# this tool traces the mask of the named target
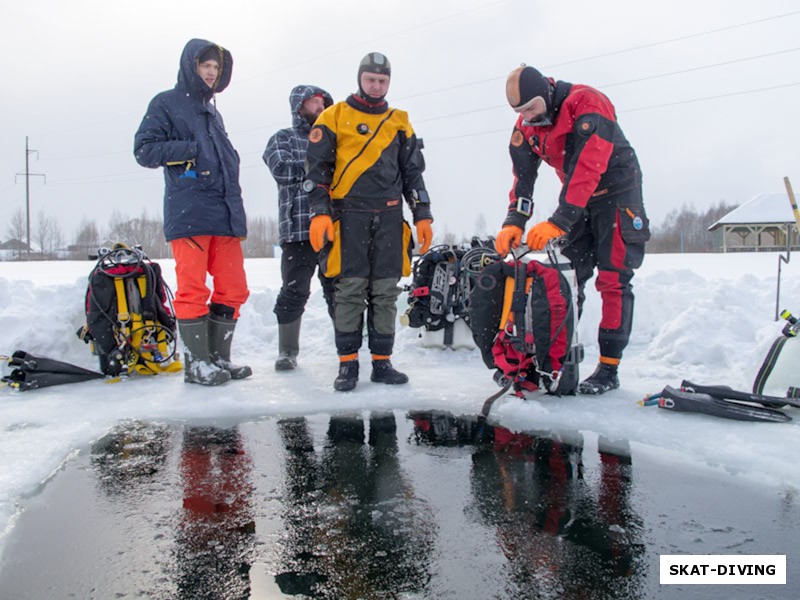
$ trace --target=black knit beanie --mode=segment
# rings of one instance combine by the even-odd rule
[[[536,97],[540,96],[544,99],[548,112],[551,108],[551,87],[550,83],[537,69],[523,64],[523,65],[515,69],[509,74],[506,85],[506,93],[509,104],[518,112],[521,110]]]

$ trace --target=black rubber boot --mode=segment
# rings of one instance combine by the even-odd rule
[[[211,312],[208,317],[208,330],[209,350],[211,362],[216,366],[229,372],[234,380],[242,379],[252,375],[252,369],[248,366],[241,366],[233,364],[230,359],[232,340],[237,321],[231,318],[221,317]]]
[[[279,356],[275,363],[275,371],[293,370],[297,366],[297,362],[296,358],[299,352],[299,340],[301,320],[299,318],[291,323],[281,324],[278,325],[279,339]]]
[[[594,395],[599,395],[611,390],[619,388],[618,369],[617,365],[610,365],[599,362],[595,372],[579,384],[578,391],[581,394]]]
[[[213,364],[210,359],[208,335],[208,315],[196,319],[178,320],[179,331],[184,347],[184,381],[188,383],[195,383],[207,386],[213,386],[228,382],[231,378],[230,372]]]
[[[389,359],[372,360],[372,372],[370,378],[372,382],[376,382],[394,385],[407,383],[409,380],[407,375],[394,369]]]
[[[337,391],[350,391],[355,388],[358,380],[359,372],[359,364],[357,360],[351,360],[349,361],[340,362],[339,371],[338,375],[334,383],[334,389]]]

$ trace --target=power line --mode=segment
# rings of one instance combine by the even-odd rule
[[[543,66],[542,69],[549,69],[625,53],[684,40],[713,34],[732,29],[739,28],[777,19],[800,14],[800,10],[782,14],[715,29],[650,43],[572,60]],[[459,84],[452,86],[405,96],[397,100],[403,100],[442,92],[499,80],[505,79],[507,75],[495,77]]]
[[[743,27],[800,14],[800,10],[764,18],[664,40],[572,60],[542,67],[546,69],[567,65],[634,51],[651,47],[703,36]],[[609,87],[708,68],[799,50],[795,48],[757,56],[700,67],[621,82],[607,84],[599,87]],[[396,100],[400,101],[411,98],[438,93],[504,79],[505,75],[455,85],[405,96]],[[501,3],[506,0],[498,1],[477,7],[385,36],[389,37],[410,31],[474,11]],[[286,124],[286,119],[279,122],[229,132],[230,136],[268,128],[278,127]],[[95,158],[128,153],[122,151],[73,157],[64,156],[60,157],[48,158],[48,161],[57,160]],[[499,108],[503,105],[499,105],[458,114],[466,114]],[[415,122],[420,123],[456,115],[448,115]],[[375,41],[385,38],[377,38]]]
[[[707,65],[655,75],[619,82],[598,86],[605,88],[648,80],[696,71],[739,63],[782,54],[799,51],[800,48],[793,48],[760,55],[754,56]]]
[[[738,59],[675,71],[638,78],[614,83],[598,85],[597,87],[600,89],[671,76],[733,64],[768,57],[800,50],[800,48],[794,48],[765,54]],[[501,104],[493,106],[439,116],[421,120],[415,120],[415,123],[422,123],[471,114],[502,108],[506,108],[508,104]]]
[[[553,68],[599,58],[603,58],[614,55],[643,49],[703,36],[752,25],[768,21],[795,15],[800,14],[800,10],[772,16],[752,21],[723,27],[712,30],[682,36],[666,40],[641,45],[621,50],[605,53],[582,59],[578,59],[547,66],[546,68]]]
[[[799,82],[742,91],[700,98],[678,101],[656,105],[623,110],[618,112],[626,113],[665,107],[697,102],[721,98],[741,95],[790,87],[800,85],[800,82]]]
[[[629,109],[617,110],[617,113],[627,113],[705,101],[785,88],[800,85],[800,81],[774,86],[747,90],[718,95],[672,102]],[[142,177],[124,180],[112,179],[101,181],[75,180],[63,180],[51,181],[50,184],[100,184],[130,182],[137,182],[161,179],[161,177]],[[509,133],[511,126],[505,128],[446,137],[440,138],[424,139],[428,143],[433,142],[446,141],[499,133]],[[239,166],[241,170],[256,168],[262,168],[263,164]],[[478,112],[489,108],[472,111],[458,114],[467,114],[471,112]],[[252,151],[241,155],[253,154],[261,151]],[[437,119],[447,117],[437,117]]]
[[[618,110],[617,113],[627,113],[666,107],[710,100],[741,95],[790,87],[800,85],[800,81],[776,86],[748,90],[700,98],[679,101],[630,109]],[[430,142],[445,141],[469,137],[499,133],[507,133],[511,130],[511,126],[506,128],[447,137],[441,138],[426,139],[426,142]]]
[[[339,48],[330,52],[321,53],[311,58],[267,71],[256,77],[271,74],[301,65],[321,60],[326,60],[331,56],[351,49],[363,47],[367,44],[370,44],[401,35],[464,15],[473,12],[499,4],[506,2],[508,0],[498,0],[496,1],[475,7],[456,13],[451,13],[446,16],[385,35],[369,40],[362,40],[355,44]]]
[[[69,155],[50,157],[45,158],[49,163],[49,161],[72,160],[81,159],[98,158],[108,156],[126,154],[130,154],[130,151],[115,151],[111,152],[106,152],[97,154],[83,155],[73,156]]]
[[[58,180],[49,182],[52,185],[80,185],[103,184],[111,184],[133,182],[138,182],[158,180],[164,179],[162,176],[146,176],[148,177],[143,177],[124,179],[112,179],[97,181],[99,180]]]

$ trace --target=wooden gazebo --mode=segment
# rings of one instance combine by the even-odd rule
[[[790,239],[792,250],[800,250],[800,237],[789,200],[786,193],[776,193],[772,194],[760,194],[728,213],[708,228],[710,232],[720,231],[717,245],[723,252],[736,251],[779,251],[787,249]]]

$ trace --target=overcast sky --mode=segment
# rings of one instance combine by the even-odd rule
[[[703,209],[721,200],[740,204],[759,193],[782,192],[785,175],[800,189],[800,136],[796,122],[800,98],[800,3],[787,0],[621,1],[435,0],[371,3],[342,0],[338,2],[142,1],[125,3],[79,0],[68,2],[31,0],[2,3],[0,25],[5,51],[0,158],[1,240],[14,209],[25,207],[24,162],[25,135],[31,138],[31,172],[47,174],[31,180],[31,221],[43,209],[58,217],[67,242],[71,241],[82,217],[94,218],[103,230],[114,209],[135,217],[144,210],[160,217],[163,194],[162,171],[140,168],[132,156],[133,137],[151,97],[175,85],[180,51],[191,37],[205,38],[231,50],[234,61],[233,83],[216,100],[242,161],[241,182],[248,215],[277,215],[277,188],[260,156],[273,131],[290,124],[288,93],[296,83],[318,84],[340,100],[355,89],[357,65],[365,52],[382,51],[393,65],[389,104],[408,111],[415,130],[425,140],[426,182],[434,205],[435,229],[473,235],[480,213],[493,233],[503,220],[512,175],[507,147],[515,115],[505,104],[504,84],[507,73],[523,61],[558,79],[591,85],[606,93],[615,105],[621,127],[641,158],[647,211],[655,224],[684,203]],[[534,193],[536,221],[550,216],[561,186],[546,166]]]

